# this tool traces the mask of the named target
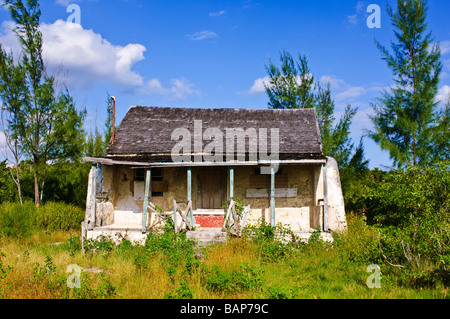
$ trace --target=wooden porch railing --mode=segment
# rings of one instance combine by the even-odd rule
[[[238,215],[236,207],[236,202],[233,200],[231,200],[228,207],[225,217],[222,229],[224,231],[226,231],[233,235],[238,237],[242,236],[242,231],[244,228],[246,223],[247,217],[250,211],[250,205],[244,207],[244,211],[243,211],[241,216]]]
[[[167,219],[172,217],[172,213],[166,213],[159,209],[151,202],[149,202],[148,207],[148,217],[146,223],[146,231],[154,230],[157,226],[165,222]],[[156,216],[155,217],[152,222],[152,215]]]
[[[184,212],[180,209],[179,204],[181,204],[182,203],[177,203],[175,199],[174,202],[174,211],[173,215],[174,223],[174,229],[175,233],[179,233],[185,226],[188,231],[192,231],[195,227],[195,221],[192,206],[192,201],[188,201]],[[181,223],[179,227],[177,222],[177,218],[179,214],[181,218]]]

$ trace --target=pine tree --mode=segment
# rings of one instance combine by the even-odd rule
[[[104,128],[104,136],[103,143],[104,155],[106,155],[108,146],[111,141],[112,137],[113,114],[113,104],[111,95],[107,92],[107,97],[105,102],[107,106],[106,113],[107,115]]]
[[[84,142],[83,124],[86,112],[78,112],[73,99],[66,88],[57,88],[55,77],[47,74],[42,56],[42,35],[39,29],[39,24],[41,13],[39,4],[37,0],[27,0],[25,5],[22,0],[6,0],[5,2],[16,25],[14,30],[22,47],[22,59],[16,63],[25,71],[21,84],[14,81],[5,81],[3,91],[12,90],[19,85],[24,91],[14,104],[18,108],[14,111],[15,119],[8,127],[18,138],[18,143],[23,153],[32,164],[34,179],[34,194],[36,207],[38,207],[43,196],[43,188],[48,170],[48,162],[53,162],[69,160],[79,160]]]
[[[270,79],[269,83],[265,86],[269,99],[269,108],[276,109],[286,109],[315,108],[318,116],[319,127],[321,135],[323,151],[324,155],[332,157],[336,159],[340,168],[346,167],[351,163],[353,151],[359,151],[354,146],[350,137],[350,127],[352,120],[358,110],[348,105],[345,110],[344,114],[336,125],[334,116],[335,108],[335,104],[331,94],[330,83],[323,85],[319,83],[314,84],[314,77],[309,68],[308,64],[308,60],[305,55],[299,54],[299,60],[297,65],[290,53],[285,50],[280,53],[281,67],[277,67],[271,60],[266,68]],[[363,155],[359,164],[367,166],[367,162],[363,160]],[[362,145],[360,151],[363,151]]]
[[[438,91],[439,76],[443,67],[440,61],[440,50],[438,45],[432,45],[433,40],[431,34],[426,32],[427,26],[426,17],[428,8],[425,0],[397,0],[397,13],[388,5],[388,13],[395,28],[396,43],[391,44],[392,53],[378,42],[376,44],[388,66],[393,72],[395,85],[382,93],[381,97],[371,104],[376,114],[370,118],[374,125],[374,131],[370,131],[368,135],[385,150],[389,151],[390,157],[398,167],[429,163],[433,157],[433,150],[436,146],[434,142],[436,134],[436,95]]]
[[[281,69],[270,61],[266,69],[270,78],[270,83],[264,86],[269,98],[269,108],[278,109],[314,108],[314,96],[312,91],[314,86],[314,78],[310,72],[306,56],[299,54],[299,63],[296,65],[291,54],[285,50],[280,53]]]

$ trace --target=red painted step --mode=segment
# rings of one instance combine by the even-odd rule
[[[224,216],[195,216],[195,223],[201,227],[208,228],[221,228],[223,225],[224,220]]]

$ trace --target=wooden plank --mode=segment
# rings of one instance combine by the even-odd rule
[[[243,220],[241,226],[241,233],[242,235],[242,231],[245,227],[247,218],[250,211],[250,205],[249,205],[245,207],[243,214]]]
[[[249,187],[253,189],[267,189],[268,180],[268,176],[266,175],[250,175],[249,178]]]
[[[298,196],[298,188],[276,188],[275,191],[275,198],[294,198]],[[246,189],[246,198],[269,198],[269,195],[267,189],[258,189],[248,188],[250,189]]]
[[[84,162],[99,163],[106,165],[118,165],[133,166],[136,168],[145,168],[168,167],[197,167],[216,166],[220,167],[227,166],[250,166],[269,165],[274,164],[287,165],[294,164],[303,165],[318,164],[322,164],[326,163],[326,159],[313,159],[291,160],[265,161],[256,161],[234,162],[182,162],[178,163],[170,162],[153,162],[131,161],[123,161],[115,159],[107,158],[98,158],[86,157],[82,159]]]
[[[92,163],[93,176],[92,185],[92,192],[91,197],[92,195],[91,201],[92,199],[91,225],[92,229],[95,228],[96,222],[96,205],[97,205],[96,201],[97,181],[97,165],[96,163]]]
[[[224,219],[223,230],[227,229],[226,228],[226,224],[228,220],[229,216],[230,218],[231,210],[232,210],[235,203],[234,200],[231,200],[229,204],[229,206],[227,210],[227,212]]]
[[[323,231],[328,232],[328,193],[327,174],[327,164],[324,164],[323,167],[324,172],[323,173],[324,179],[323,183],[324,189],[324,200],[323,219]]]
[[[240,232],[239,221],[236,211],[236,207],[234,205],[233,208],[231,212],[232,212],[233,219],[233,223],[235,230],[237,236]]]
[[[271,226],[274,227],[276,226],[275,221],[275,170],[274,165],[271,166],[271,170],[270,197],[270,201],[271,221]]]
[[[177,224],[177,204],[175,199],[174,201],[174,217],[173,215],[174,223],[174,229],[175,233],[178,233]]]
[[[288,188],[289,186],[288,179],[288,175],[286,174],[282,174],[284,175],[276,175],[275,178],[275,188]]]
[[[267,189],[268,180],[269,176],[267,175],[250,175],[249,179],[249,188],[255,189]],[[288,188],[289,184],[288,181],[288,177],[287,173],[282,175],[276,175],[275,178],[275,188]]]
[[[232,165],[229,169],[230,189],[230,198],[234,198],[234,168]]]
[[[195,223],[192,208],[192,201],[189,201],[185,211],[186,219],[187,217],[188,222],[186,223],[189,229],[192,230],[195,225]]]
[[[187,200],[188,202],[192,200],[192,171],[191,167],[188,167],[187,170]]]
[[[168,181],[152,181],[151,184],[151,188],[152,192],[160,192],[165,193],[163,192],[168,192],[168,188],[169,186]]]
[[[146,174],[145,194],[144,197],[143,217],[142,222],[142,233],[144,234],[146,233],[147,225],[147,215],[149,198],[151,181],[151,169],[147,169]]]

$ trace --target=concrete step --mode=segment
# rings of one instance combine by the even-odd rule
[[[122,227],[128,227],[133,226],[131,227],[136,228],[142,225],[142,213],[135,213],[132,211],[115,211],[114,220],[114,225],[119,225]]]
[[[190,231],[186,233],[186,238],[188,239],[192,239],[197,240],[198,243],[202,245],[206,245],[216,243],[225,242],[227,239],[227,233],[222,231],[219,227],[219,229],[203,229],[194,231]]]

